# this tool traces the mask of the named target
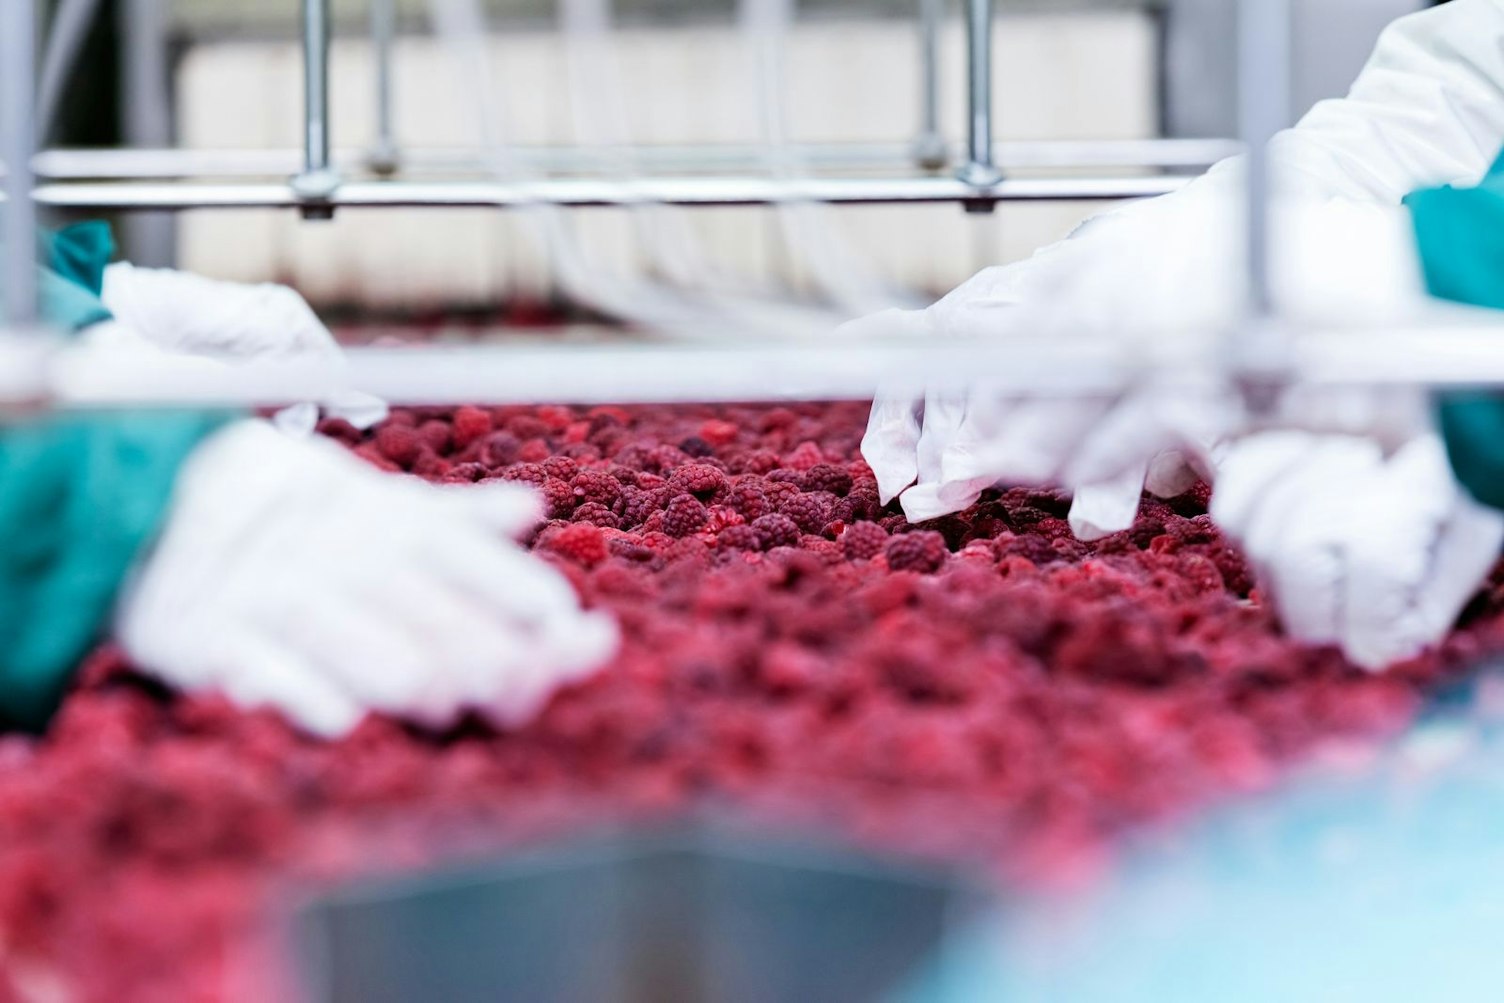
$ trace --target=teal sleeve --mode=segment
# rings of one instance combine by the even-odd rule
[[[1504,310],[1504,161],[1500,162],[1480,186],[1473,188],[1440,187],[1416,192],[1405,201],[1411,209],[1420,260],[1428,290],[1436,297],[1473,306]],[[1504,397],[1491,392],[1441,394],[1437,402],[1439,425],[1457,478],[1479,502],[1504,510]]]
[[[226,415],[166,412],[96,416],[56,415],[0,427],[0,579],[0,726],[33,730],[43,727],[57,705],[73,670],[103,632],[122,581],[136,558],[161,525],[179,467],[197,445],[228,419]]]

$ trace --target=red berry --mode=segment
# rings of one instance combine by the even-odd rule
[[[675,469],[668,478],[669,485],[680,493],[690,494],[703,501],[709,501],[726,489],[728,483],[725,474],[714,467],[703,464],[691,463]]]
[[[787,516],[780,514],[774,514],[759,517],[750,524],[758,535],[763,550],[768,550],[778,547],[793,547],[799,544],[801,535],[798,525]]]
[[[874,522],[857,522],[847,527],[840,539],[845,555],[852,560],[868,560],[884,552],[889,541],[889,534]]]
[[[675,497],[668,503],[663,515],[663,531],[672,537],[681,538],[694,534],[704,527],[708,519],[708,513],[704,505],[696,498],[687,494],[682,494]]]
[[[550,551],[587,568],[595,566],[605,561],[609,555],[606,539],[599,527],[586,523],[574,523],[549,534],[541,545]]]
[[[573,520],[580,523],[590,523],[599,527],[613,529],[619,528],[621,522],[612,510],[595,502],[587,502],[575,509],[572,516]]]
[[[568,519],[576,508],[576,498],[570,484],[555,478],[548,478],[542,486],[545,502],[545,515],[551,519]]]
[[[885,551],[890,569],[896,571],[916,571],[922,573],[933,573],[943,567],[948,556],[944,537],[939,532],[921,531],[902,535],[892,539],[888,544]]]
[[[621,483],[610,474],[597,471],[585,471],[575,476],[571,482],[576,496],[581,502],[593,502],[610,507],[615,505],[622,493]]]
[[[791,519],[802,530],[807,533],[817,534],[824,528],[830,513],[830,505],[822,496],[814,494],[797,494],[787,499],[780,507],[780,512]]]
[[[817,492],[827,492],[838,497],[843,497],[849,493],[853,486],[853,479],[849,471],[839,466],[821,463],[812,467],[804,474],[804,487],[806,491]]]
[[[519,463],[511,466],[502,472],[501,479],[514,482],[527,483],[542,488],[548,480],[548,475],[546,471],[540,464],[532,463]]]
[[[492,433],[494,427],[491,414],[483,409],[471,406],[461,406],[455,410],[451,423],[454,449],[462,451],[474,443],[484,439]]]
[[[376,432],[375,445],[383,457],[403,468],[408,468],[419,456],[424,445],[423,440],[415,429],[393,424],[385,424]]]

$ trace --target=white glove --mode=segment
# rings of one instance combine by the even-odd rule
[[[172,353],[213,359],[230,364],[254,361],[320,361],[338,365],[344,356],[330,333],[299,293],[285,286],[270,284],[249,285],[215,280],[175,270],[139,268],[123,262],[106,267],[101,298],[118,323],[134,331],[159,348]],[[384,420],[388,410],[382,401],[354,390],[344,390],[323,402],[328,412],[364,430]],[[284,427],[312,425],[317,417],[310,407],[299,407],[283,420]]]
[[[1168,498],[1187,489],[1198,477],[1212,479],[1222,443],[1244,420],[1235,398],[1220,386],[1161,388],[1150,381],[1118,399],[1054,396],[980,386],[970,393],[892,391],[877,400],[862,448],[886,501],[898,494],[910,520],[921,521],[964,509],[994,484],[1057,484],[1079,492],[1071,523],[1079,536],[1091,540],[1131,525],[1142,487]],[[1239,315],[1245,280],[1238,204],[1210,187],[1134,206],[1090,223],[1075,237],[1017,265],[985,271],[924,312],[891,311],[847,325],[850,336],[994,337],[1098,335],[1122,340],[1125,357],[1141,359],[1215,358],[1218,342]],[[1281,307],[1295,320],[1333,327],[1392,322],[1435,309],[1425,293],[1407,210],[1347,202],[1281,204],[1275,218],[1279,239],[1273,283]]]
[[[1258,434],[1235,444],[1224,459],[1212,504],[1212,517],[1229,536],[1239,541],[1291,636],[1306,643],[1338,645],[1352,662],[1374,671],[1416,655],[1443,638],[1490,571],[1504,546],[1504,514],[1479,506],[1456,484],[1441,440],[1433,434],[1420,435],[1387,459],[1377,444],[1365,438],[1287,431]]]
[[[274,706],[313,734],[338,737],[356,725],[368,709],[395,714],[434,728],[446,727],[471,708],[501,725],[516,725],[536,712],[557,687],[591,673],[612,656],[618,640],[614,621],[602,614],[583,611],[564,577],[512,541],[540,519],[539,499],[528,489],[506,483],[446,488],[377,472],[328,441],[288,439],[260,421],[244,421],[221,431],[192,456],[181,473],[166,530],[125,591],[114,626],[120,642],[140,668],[185,691],[221,691],[243,706]]]

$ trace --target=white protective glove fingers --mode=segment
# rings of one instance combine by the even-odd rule
[[[319,406],[310,402],[306,402],[285,407],[272,416],[272,424],[283,434],[296,438],[309,438],[316,432],[319,419]]]
[[[353,389],[335,392],[324,404],[324,409],[329,417],[343,420],[358,430],[366,431],[386,420],[390,414],[390,408],[384,400],[367,393]]]
[[[467,536],[443,535],[429,542],[424,558],[427,571],[457,591],[472,595],[491,606],[500,622],[520,632],[536,630],[557,615],[571,621],[579,615],[579,600],[565,578],[550,566],[513,545],[476,532]]]
[[[986,474],[999,484],[1041,486],[1059,482],[1069,456],[1077,449],[1109,410],[1111,403],[1097,399],[1034,398],[1022,400],[1006,412],[992,436],[974,435],[969,454],[946,458],[953,464],[944,468],[945,477],[974,477]]]
[[[490,528],[494,533],[509,539],[520,539],[544,521],[543,499],[537,490],[526,484],[499,481],[490,481],[471,485],[443,485],[437,489],[443,493],[447,504],[459,510],[462,515]]]
[[[1131,528],[1135,521],[1140,505],[1146,470],[1141,468],[1127,471],[1115,480],[1085,486],[1075,492],[1067,519],[1076,538],[1085,542],[1094,542]]]
[[[350,732],[365,716],[366,708],[308,662],[295,648],[251,630],[222,634],[218,643],[221,660],[206,652],[209,663],[216,665],[215,682],[235,704],[247,707],[268,707],[280,711],[296,724],[313,735],[325,738],[337,738]]]
[[[1231,431],[1233,411],[1222,394],[1208,391],[1169,393],[1146,391],[1133,395],[1110,410],[1069,454],[1070,460],[1062,475],[1067,487],[1113,480],[1150,459],[1172,452],[1195,459],[1202,467],[1208,466],[1211,449]],[[1158,477],[1156,487],[1162,490],[1170,486]]]
[[[1215,522],[1234,538],[1244,539],[1260,505],[1264,491],[1294,468],[1314,445],[1315,437],[1305,432],[1281,431],[1253,436],[1236,444],[1222,463],[1211,505],[1211,513]]]
[[[922,394],[910,394],[891,385],[880,393],[874,403],[860,448],[862,456],[872,470],[878,484],[881,504],[887,505],[918,479],[917,447],[921,436]]]
[[[1195,464],[1181,450],[1167,450],[1155,456],[1149,463],[1143,489],[1161,499],[1175,498],[1183,494],[1200,481],[1215,482],[1216,461],[1211,457],[1200,458]]]
[[[943,462],[946,449],[959,434],[968,416],[968,401],[965,396],[948,390],[931,390],[925,397],[921,435],[916,448],[918,484],[939,486],[945,482]]]

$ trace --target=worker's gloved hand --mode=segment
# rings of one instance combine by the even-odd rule
[[[1273,602],[1291,636],[1304,642],[1339,646],[1353,663],[1374,671],[1416,655],[1443,638],[1493,567],[1504,541],[1504,515],[1475,503],[1454,480],[1443,444],[1434,434],[1418,436],[1387,457],[1376,442],[1360,437],[1284,431],[1252,435],[1229,448],[1212,501],[1212,517],[1228,535],[1239,542],[1257,573],[1260,589]]]
[[[119,323],[161,349],[172,353],[208,358],[231,364],[254,361],[308,361],[342,365],[343,353],[328,330],[296,290],[276,284],[249,285],[215,280],[175,270],[141,268],[118,262],[105,269],[102,299]],[[384,419],[388,410],[381,400],[353,390],[340,390],[321,403],[332,416],[343,418],[359,428],[369,428]],[[311,406],[292,408],[280,423],[285,427],[312,427],[318,416]]]
[[[978,379],[973,390],[899,388],[876,401],[863,449],[886,501],[898,495],[909,519],[920,522],[967,508],[989,487],[999,484],[1056,484],[1078,493],[1071,524],[1082,538],[1096,538],[1131,526],[1143,487],[1167,497],[1185,490],[1199,477],[1212,479],[1222,444],[1246,422],[1237,397],[1213,380],[1186,382],[1188,363],[1213,364],[1246,296],[1240,204],[1220,184],[1140,204],[1088,223],[1074,237],[1016,265],[986,270],[925,311],[882,313],[846,326],[848,336],[1109,338],[1121,345],[1125,364],[1143,366],[1146,377],[1118,398],[1044,395],[1021,388],[998,388]],[[1275,216],[1278,253],[1272,278],[1277,299],[1289,316],[1310,324],[1346,327],[1377,320],[1390,324],[1427,308],[1406,209],[1329,201],[1280,205]],[[1174,380],[1155,379],[1156,364]]]
[[[557,687],[596,671],[617,649],[616,624],[603,614],[584,611],[566,579],[514,542],[540,519],[540,502],[530,490],[511,483],[443,488],[377,471],[327,441],[288,438],[259,420],[236,423],[206,442],[182,470],[167,527],[125,591],[115,622],[118,639],[140,668],[185,691],[221,691],[243,706],[274,706],[313,734],[334,737],[352,729],[368,710],[389,713],[442,729],[471,708],[501,725],[516,725],[537,711]]]

